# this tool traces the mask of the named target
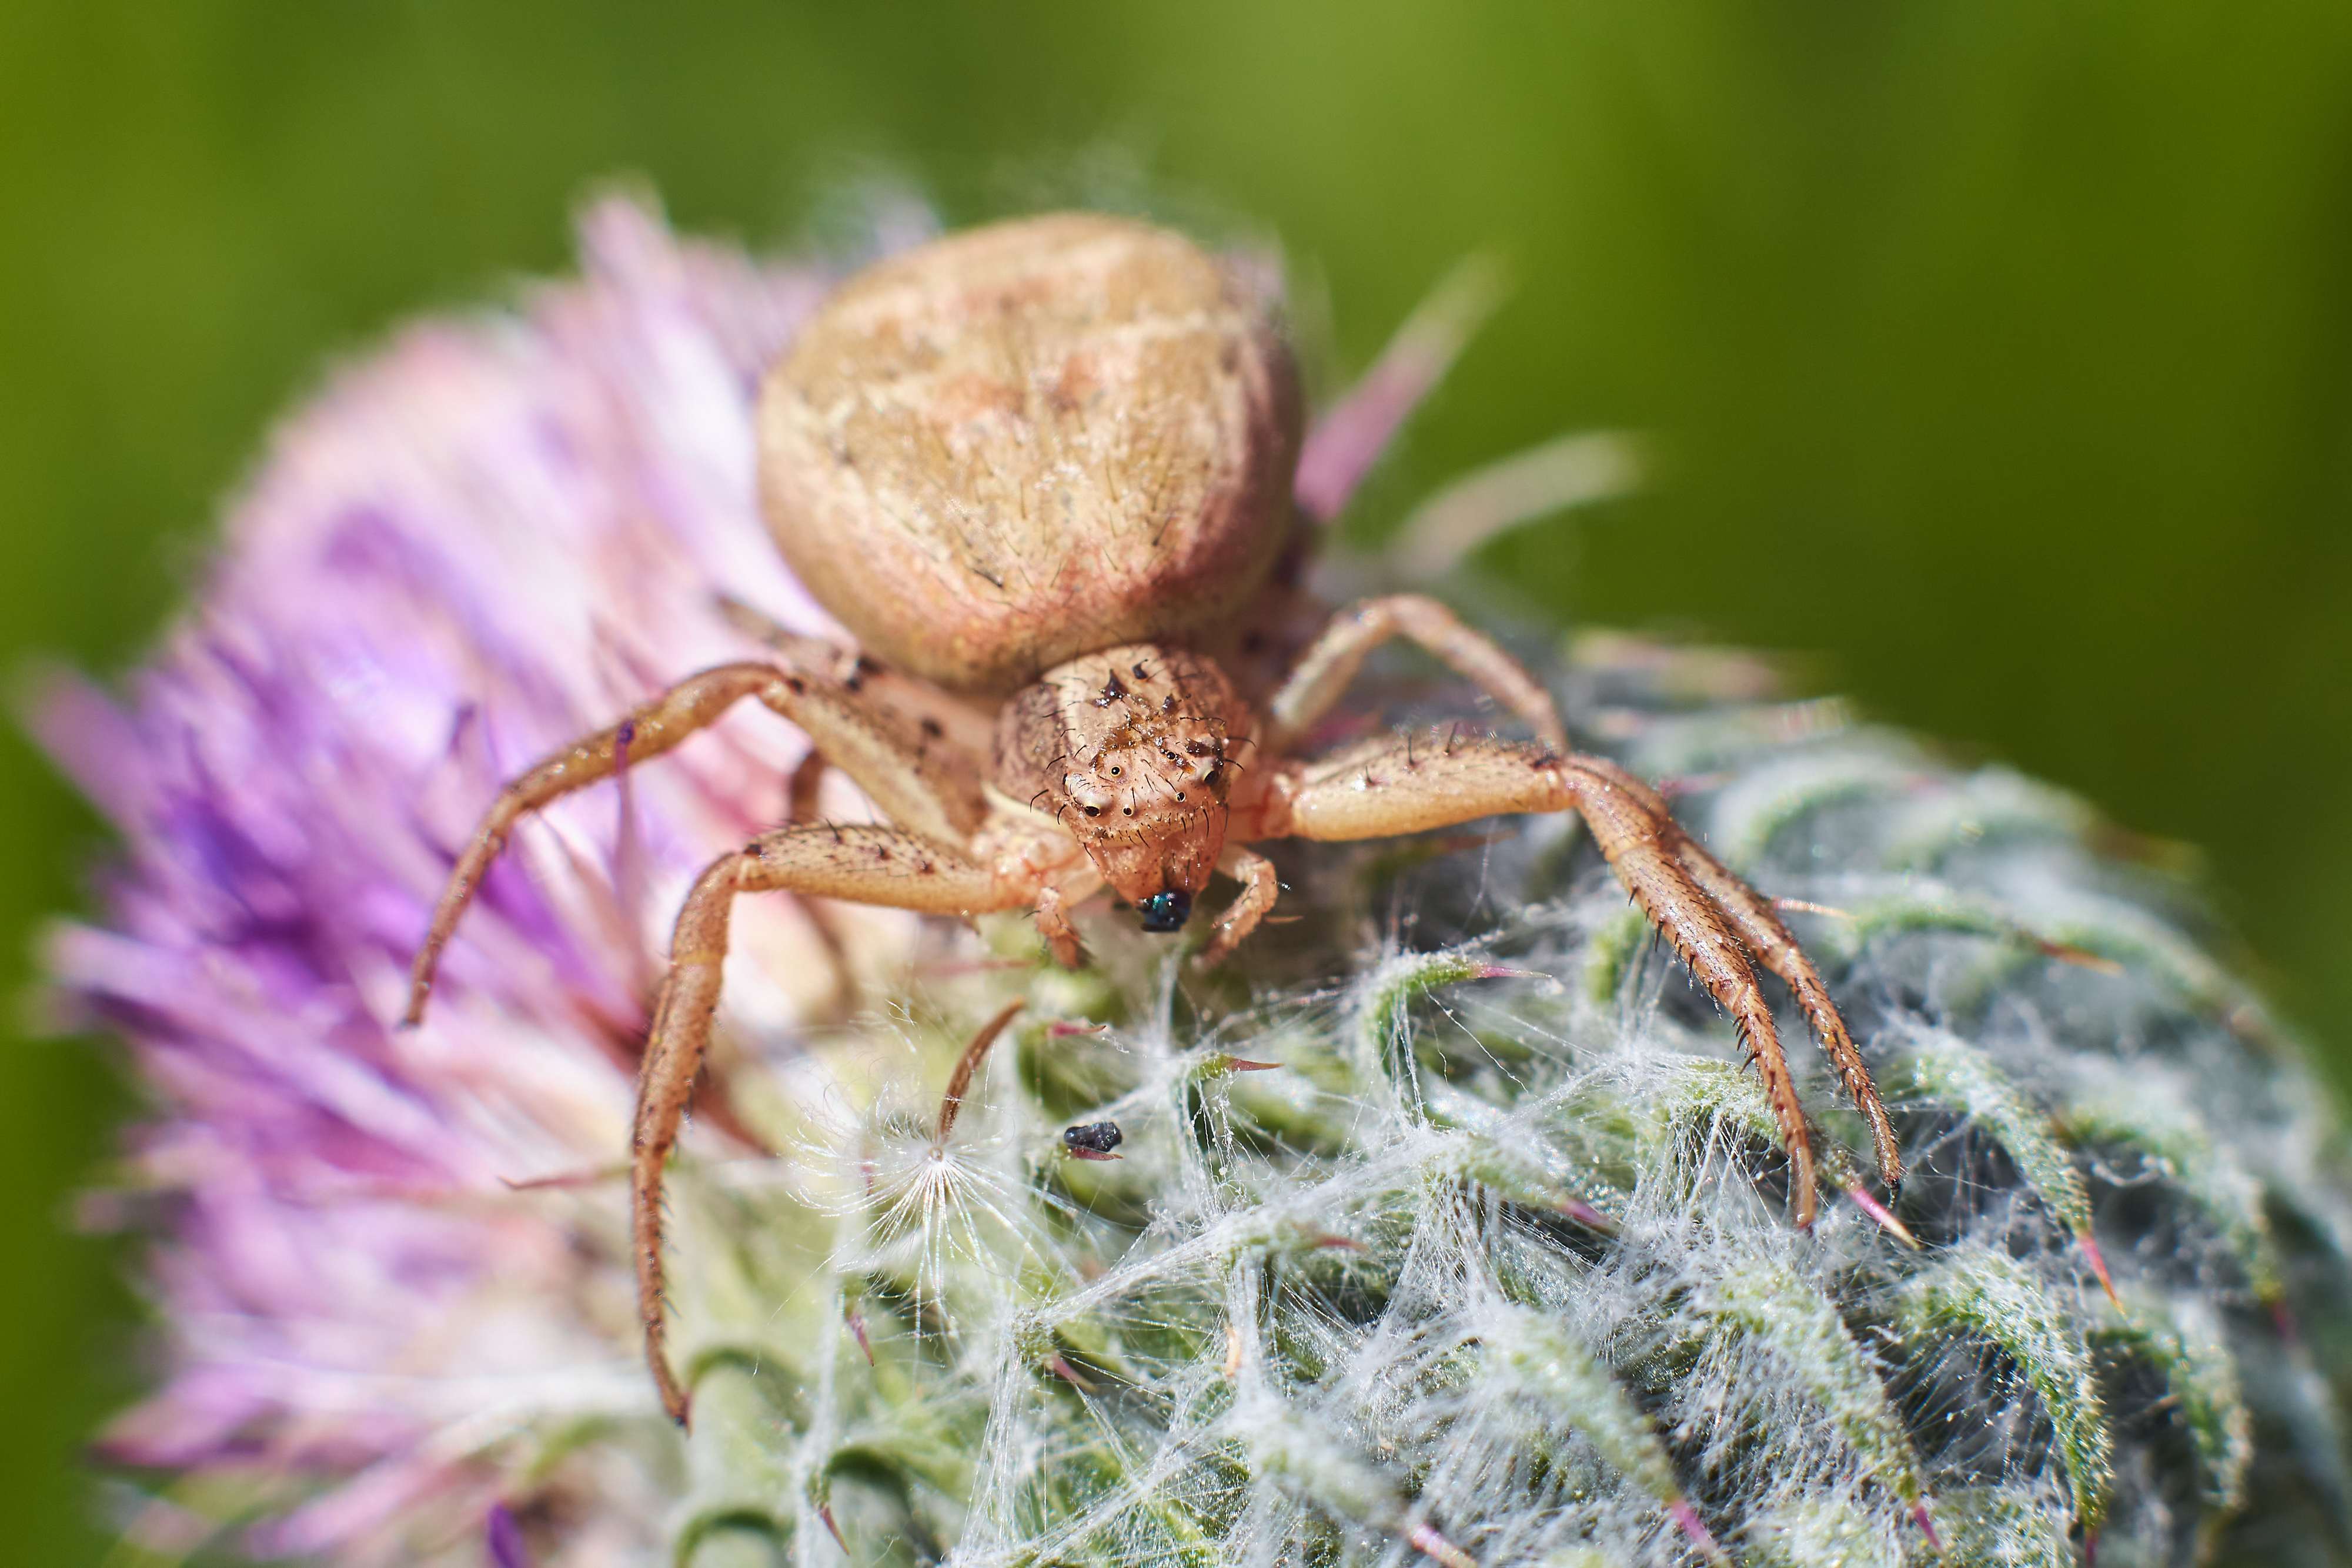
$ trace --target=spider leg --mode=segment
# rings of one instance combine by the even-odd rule
[[[1869,1125],[1883,1181],[1891,1192],[1899,1186],[1906,1170],[1888,1113],[1862,1057],[1817,970],[1772,907],[1771,903],[1732,873],[1695,841],[1684,835],[1675,852],[1694,879],[1712,898],[1755,958],[1787,984],[1854,1104]]]
[[[1780,977],[1822,1043],[1822,1049],[1870,1129],[1871,1143],[1877,1154],[1879,1176],[1891,1190],[1903,1181],[1903,1154],[1895,1142],[1895,1128],[1875,1084],[1820,974],[1769,899],[1743,882],[1677,823],[1664,796],[1605,758],[1580,758],[1609,772],[1615,785],[1671,830],[1675,853],[1759,963]]]
[[[1036,902],[1034,916],[1034,925],[1057,963],[1067,969],[1077,969],[1085,965],[1085,952],[1075,925],[1068,914],[1069,901],[1059,887],[1049,885],[1041,891]]]
[[[1199,956],[1202,967],[1214,966],[1230,954],[1256,926],[1276,904],[1280,890],[1273,862],[1241,844],[1229,842],[1220,857],[1216,868],[1244,883],[1244,891],[1217,920],[1213,936]]]
[[[1568,747],[1565,727],[1549,692],[1495,642],[1464,624],[1442,603],[1426,596],[1405,594],[1364,600],[1334,615],[1265,705],[1267,754],[1285,756],[1342,695],[1372,650],[1399,636],[1406,637],[1437,657],[1526,722],[1544,743],[1562,752]]]
[[[814,897],[803,897],[798,901],[824,954],[831,978],[828,1016],[845,1015],[853,998],[855,975],[838,920],[828,905]],[[814,824],[823,821],[819,797],[824,778],[832,766],[822,751],[812,747],[794,767],[787,781],[785,823],[795,825]]]
[[[812,824],[822,820],[819,806],[819,797],[824,777],[832,765],[822,752],[812,747],[794,767],[787,780],[786,814],[788,822],[798,825]]]
[[[1318,762],[1290,764],[1276,771],[1247,836],[1349,840],[1420,831],[1502,813],[1573,810],[1580,814],[1623,886],[1734,1021],[1766,1088],[1791,1166],[1791,1198],[1797,1224],[1810,1225],[1817,1205],[1811,1139],[1774,1021],[1756,977],[1751,954],[1789,981],[1850,1091],[1872,1123],[1887,1181],[1898,1180],[1902,1170],[1880,1099],[1825,987],[1767,903],[1691,841],[1654,790],[1607,758],[1485,738],[1442,738],[1421,746],[1395,737]]]
[[[421,1021],[442,951],[520,819],[567,795],[670,749],[719,720],[735,703],[751,696],[801,726],[817,750],[851,777],[891,820],[933,838],[961,842],[985,816],[975,767],[968,754],[905,718],[863,699],[856,689],[823,671],[757,663],[726,664],[691,676],[614,724],[551,755],[508,785],[488,810],[448,877],[414,963],[405,1023]]]
[[[989,716],[940,688],[825,640],[793,632],[743,601],[721,594],[718,601],[720,612],[741,633],[778,652],[795,669],[826,672],[844,687],[877,707],[893,713],[920,731],[985,757],[991,746],[993,729]]]
[[[666,1347],[661,1247],[663,1174],[711,1033],[729,942],[733,899],[740,894],[775,890],[939,914],[961,915],[1020,906],[1037,896],[1037,888],[1014,883],[959,851],[887,826],[793,827],[767,834],[714,861],[698,878],[677,917],[667,971],[644,1059],[632,1139],[632,1227],[639,1306],[647,1361],[666,1410],[683,1426],[688,1419],[688,1396],[670,1370]]]

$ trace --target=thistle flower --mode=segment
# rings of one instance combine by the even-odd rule
[[[966,934],[875,911],[746,901],[718,1057],[672,1190],[676,1361],[696,1390],[693,1435],[668,1427],[638,1364],[618,1164],[663,924],[702,862],[781,817],[797,737],[753,714],[527,827],[448,956],[432,1022],[399,1030],[405,964],[454,851],[502,778],[687,670],[757,652],[730,600],[796,632],[830,629],[769,546],[753,501],[752,387],[828,279],[671,238],[648,212],[616,201],[584,220],[585,277],[474,322],[425,324],[335,379],[278,437],[197,605],[121,697],[60,679],[39,711],[42,736],[122,832],[100,923],[60,927],[48,950],[59,990],[128,1040],[151,1102],[100,1215],[148,1234],[160,1382],[105,1439],[141,1485],[126,1533],[152,1559],[211,1549],[349,1563],[2031,1563],[2336,1559],[2347,1499],[2332,1392],[2345,1375],[2352,1218],[2336,1127],[2261,1003],[2202,950],[2194,898],[2144,866],[2102,854],[2082,806],[1998,769],[1961,770],[1826,702],[1787,702],[1742,658],[1587,636],[1552,671],[1581,737],[1679,787],[1685,820],[1792,912],[1899,1111],[1913,1179],[1898,1196],[1867,1184],[1832,1112],[1822,1166],[1848,1198],[1795,1231],[1771,1118],[1725,1026],[1663,956],[1567,819],[1383,852],[1289,846],[1287,924],[1213,979],[1104,925],[1087,973],[1044,967],[1017,921]],[[1408,401],[1386,376],[1307,474],[1360,465]],[[973,1026],[1018,999],[1024,1010],[946,1109],[940,1089]],[[1431,375],[1451,350],[1425,323],[1391,370]]]

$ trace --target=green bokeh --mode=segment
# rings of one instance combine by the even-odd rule
[[[646,176],[684,225],[779,240],[850,180],[896,171],[962,217],[1142,172],[1156,190],[1269,225],[1327,286],[1339,359],[1359,364],[1433,277],[1475,247],[1507,255],[1522,286],[1364,507],[1368,537],[1433,482],[1517,445],[1582,424],[1640,425],[1664,437],[1664,481],[1650,495],[1500,545],[1488,561],[1555,612],[1806,651],[1875,710],[2079,789],[2132,828],[2202,845],[2245,954],[2344,1073],[2352,1058],[2352,10],[2336,0],[2264,4],[1310,5],[1264,0],[1180,5],[123,5],[14,0],[0,27],[0,653],[120,668],[197,570],[215,500],[252,460],[272,414],[397,317],[567,265],[567,212],[603,176]],[[7,1287],[0,1307],[0,1514],[24,1563],[93,1562],[102,1547],[73,1458],[83,1435],[135,1382],[135,1311],[103,1249],[58,1229],[129,1098],[88,1045],[9,1041],[0,1061]],[[15,737],[0,741],[0,980],[22,991],[33,923],[72,902],[100,835]]]

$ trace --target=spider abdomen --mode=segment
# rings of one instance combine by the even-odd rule
[[[884,262],[846,284],[811,322],[763,386],[759,418],[762,497],[772,532],[795,572],[870,653],[953,690],[1003,694],[1066,658],[1117,643],[1201,636],[1229,624],[1248,607],[1285,541],[1301,408],[1289,355],[1261,299],[1213,257],[1183,237],[1129,219],[1060,214],[971,230]]]

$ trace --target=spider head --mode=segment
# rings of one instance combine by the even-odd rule
[[[1149,645],[1128,645],[1061,665],[1010,702],[999,730],[997,765],[999,788],[1053,815],[1076,840],[1119,899],[1139,910],[1146,932],[1171,933],[1181,929],[1224,848],[1233,765],[1227,758],[1229,733],[1240,727],[1244,712],[1222,673],[1201,654]]]
[[[1141,747],[1114,747],[1068,766],[1060,782],[1066,801],[1058,814],[1118,898],[1138,909],[1147,932],[1171,933],[1183,927],[1196,896],[1205,889],[1223,847],[1228,813],[1220,789],[1202,786],[1198,767],[1174,768],[1156,743]]]

